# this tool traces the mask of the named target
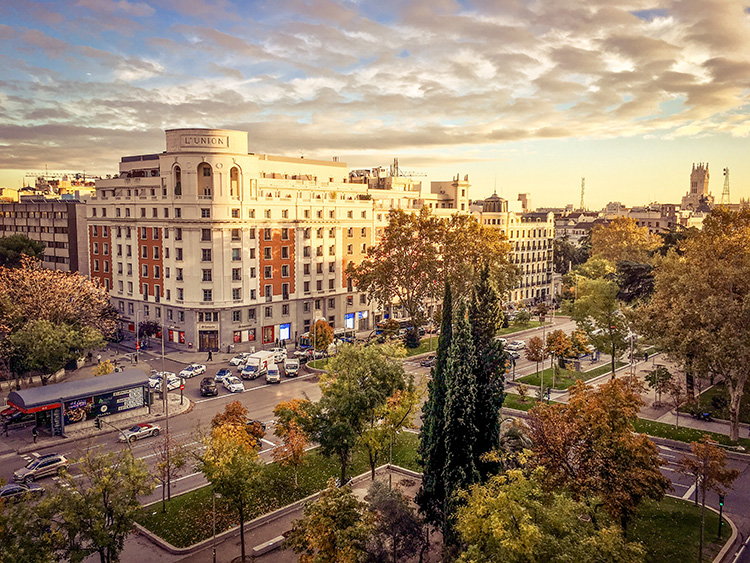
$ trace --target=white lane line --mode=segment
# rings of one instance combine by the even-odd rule
[[[673,458],[673,459],[677,457],[677,456],[669,454],[663,453],[662,452],[661,456],[667,458]]]
[[[265,439],[266,438],[261,439],[261,441],[265,443],[270,445],[272,448],[275,447],[276,447],[276,445],[275,443]]]
[[[293,381],[307,379],[315,376],[317,374],[307,374],[309,375],[299,376],[291,379],[283,380],[278,384],[292,383]],[[194,401],[196,404],[219,399],[227,397],[226,393],[225,395],[218,395],[214,397],[199,399]],[[279,385],[277,384],[269,384],[267,383],[259,386],[246,389],[242,392],[240,394],[258,390],[269,387],[273,385]],[[230,393],[231,396],[235,393]]]
[[[688,499],[692,496],[695,491],[695,484],[692,484],[685,493],[682,498],[684,499]]]

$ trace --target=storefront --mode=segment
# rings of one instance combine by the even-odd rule
[[[110,416],[140,408],[147,412],[149,408],[149,390],[147,374],[140,370],[133,369],[84,380],[66,382],[11,392],[7,402],[23,412],[36,415],[36,427],[53,435],[63,435],[66,427],[71,425],[90,426],[94,424],[93,419],[100,416]]]

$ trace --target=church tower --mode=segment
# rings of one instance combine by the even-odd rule
[[[690,188],[686,196],[683,197],[681,207],[687,210],[697,210],[702,200],[709,205],[713,206],[713,198],[708,191],[710,174],[708,164],[700,163],[697,166],[694,162],[690,177]]]

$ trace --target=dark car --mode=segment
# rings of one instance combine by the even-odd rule
[[[420,366],[427,367],[432,367],[435,363],[436,359],[435,355],[428,356],[430,357],[425,358],[420,361]]]
[[[44,489],[40,485],[33,483],[26,484],[20,483],[11,483],[4,486],[0,489],[0,499],[1,499],[11,502],[18,502],[24,499],[25,496],[32,497],[39,497],[44,493]]]
[[[202,378],[200,385],[200,390],[201,396],[214,396],[218,395],[218,388],[214,379],[212,378]]]

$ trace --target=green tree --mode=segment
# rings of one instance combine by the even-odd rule
[[[219,493],[229,501],[236,511],[239,519],[242,561],[245,561],[246,551],[244,525],[246,517],[254,503],[258,502],[257,495],[258,485],[262,479],[264,465],[258,456],[256,441],[242,426],[228,422],[212,427],[210,434],[204,438],[205,452],[198,459],[198,468],[211,484],[215,492]]]
[[[100,347],[103,343],[101,333],[93,328],[84,326],[79,328],[65,323],[56,325],[49,321],[42,319],[26,323],[18,330],[9,335],[4,345],[9,354],[11,369],[16,373],[22,374],[35,371],[40,373],[42,382],[45,386],[50,377],[69,362],[83,356],[85,351]]]
[[[649,387],[653,389],[655,394],[654,401],[655,406],[661,403],[661,399],[662,393],[667,392],[669,383],[672,381],[673,376],[666,367],[662,365],[658,365],[654,370],[648,372],[645,379]]]
[[[0,561],[15,562],[32,561],[42,563],[54,563],[59,560],[57,549],[62,541],[58,532],[52,529],[54,510],[54,505],[44,498],[38,503],[30,498],[19,502],[11,502],[4,500],[0,500]]]
[[[313,325],[311,337],[315,350],[323,352],[327,350],[330,345],[333,341],[334,336],[334,332],[330,325],[324,319],[318,319]]]
[[[431,371],[432,376],[428,384],[428,396],[422,411],[422,424],[418,449],[418,456],[423,471],[422,484],[417,494],[416,501],[427,521],[436,527],[440,527],[444,519],[445,489],[443,470],[446,462],[445,435],[446,430],[443,420],[447,390],[446,386],[448,353],[452,343],[453,333],[452,296],[450,285],[446,284],[442,307],[442,322],[434,366]]]
[[[557,329],[548,334],[545,349],[548,355],[552,357],[553,371],[553,378],[552,387],[554,388],[555,384],[555,380],[558,370],[565,358],[570,356],[573,352],[572,340],[561,330]]]
[[[138,326],[138,337],[144,337],[151,338],[161,333],[162,327],[161,323],[157,321],[153,320],[146,320],[140,322]]]
[[[162,512],[166,512],[166,501],[167,492],[171,493],[170,482],[179,478],[181,474],[188,466],[189,454],[186,444],[175,439],[171,432],[165,432],[162,438],[155,442],[151,449],[156,462],[154,474],[155,479],[162,485]]]
[[[495,336],[501,327],[503,315],[499,296],[490,280],[489,267],[485,266],[480,277],[473,289],[468,313],[475,356],[476,407],[474,423],[477,431],[476,446],[474,453],[474,463],[481,471],[483,476],[487,475],[490,469],[490,464],[481,462],[482,455],[496,449],[499,435],[500,413],[504,399],[504,376],[506,365],[506,359],[501,343]]]
[[[22,266],[23,257],[28,257],[35,261],[41,261],[46,247],[44,243],[30,239],[25,235],[19,233],[0,238],[0,266],[10,268],[17,268]]]
[[[311,429],[311,438],[319,444],[324,455],[338,457],[341,467],[341,482],[346,481],[346,472],[352,452],[364,433],[391,396],[398,390],[409,390],[413,387],[412,377],[405,374],[402,364],[387,355],[387,350],[381,347],[358,347],[345,344],[329,363],[328,372],[321,376],[320,384],[322,395],[320,400],[312,406],[310,413]]]
[[[658,238],[650,233],[646,227],[638,227],[637,223],[633,218],[620,217],[613,220],[608,225],[596,225],[591,232],[591,241],[592,245],[591,256],[603,258],[613,262],[624,261],[631,261],[639,263],[649,262],[653,253],[659,246]]]
[[[81,473],[74,478],[67,470],[62,472],[58,487],[51,493],[49,501],[52,505],[55,516],[52,528],[61,539],[60,550],[63,557],[73,562],[80,562],[98,552],[101,563],[110,563],[118,561],[126,538],[133,530],[136,518],[142,509],[138,498],[153,492],[153,480],[144,462],[134,458],[130,449],[124,449],[119,452],[97,454],[90,451],[78,462],[77,468]]]
[[[456,510],[460,503],[458,492],[479,481],[479,470],[475,462],[476,458],[478,432],[476,425],[477,392],[476,371],[476,355],[471,333],[471,328],[465,306],[461,304],[454,315],[455,331],[448,353],[446,365],[446,390],[443,416],[445,447],[445,464],[443,468],[443,477],[445,485],[445,506],[442,527],[444,541],[449,546],[455,543],[455,525]]]
[[[426,539],[422,520],[411,507],[408,499],[397,489],[390,489],[384,480],[373,482],[368,492],[369,504],[369,510],[374,516],[374,526],[369,539],[367,549],[369,555],[368,562],[375,563],[398,563],[414,557],[426,547]]]
[[[718,207],[706,218],[701,232],[685,240],[683,256],[673,251],[656,264],[654,292],[648,304],[639,309],[639,332],[652,340],[674,360],[682,364],[687,374],[702,372],[724,380],[730,399],[729,408],[732,440],[739,439],[739,418],[741,402],[750,371],[750,291],[750,248],[747,242],[750,238],[750,209],[733,212]],[[687,380],[688,389],[692,388],[691,381]]]
[[[579,328],[583,330],[594,347],[601,352],[611,354],[612,377],[614,377],[617,358],[627,347],[626,337],[630,331],[629,323],[621,310],[621,305],[617,298],[618,288],[616,283],[603,279],[581,279],[579,283],[578,298],[575,303],[572,317],[577,323]]]
[[[523,469],[514,469],[501,476],[494,476],[486,484],[473,486],[468,490],[466,506],[459,508],[457,527],[466,546],[458,561],[462,563],[491,563],[495,562],[526,563],[534,561],[596,563],[603,561],[625,563],[633,563],[645,560],[645,551],[638,542],[627,542],[618,526],[598,528],[584,518],[586,507],[574,499],[565,491],[548,491],[542,485],[544,468],[538,468],[528,475]]]
[[[525,309],[522,309],[517,312],[515,319],[515,324],[519,326],[524,327],[528,326],[531,320],[531,316],[530,312]]]
[[[305,505],[303,519],[294,520],[293,527],[286,540],[285,546],[297,553],[300,563],[355,563],[364,562],[367,556],[366,545],[373,528],[373,519],[365,504],[357,499],[349,486],[337,487],[333,479],[329,479],[327,488],[321,492],[318,500]]]
[[[631,381],[613,379],[597,388],[592,388],[579,381],[571,388],[569,404],[537,405],[530,413],[530,425],[534,446],[533,464],[545,468],[543,475],[544,485],[551,491],[565,486],[574,499],[585,503],[594,524],[598,526],[596,510],[601,505],[610,516],[617,519],[624,531],[644,497],[659,501],[671,486],[670,481],[660,471],[660,461],[657,448],[646,435],[635,433],[634,426],[642,403],[639,386]]]
[[[706,495],[709,490],[724,495],[741,472],[736,469],[726,469],[726,453],[710,440],[708,435],[704,435],[700,441],[690,442],[692,456],[683,456],[676,462],[681,472],[692,477],[697,484],[701,497],[701,529],[698,561],[703,561],[703,553],[705,522],[705,511]]]
[[[530,338],[524,351],[526,359],[536,363],[536,373],[538,378],[539,372],[539,363],[543,361],[548,357],[544,342],[541,337],[535,336]]]
[[[654,277],[653,270],[653,265],[646,263],[638,263],[630,261],[621,261],[617,263],[617,270],[614,276],[614,280],[617,284],[619,289],[617,298],[626,303],[631,303],[649,298],[653,290]]]
[[[553,245],[554,250],[553,257],[553,266],[556,273],[563,275],[567,274],[571,268],[585,262],[588,258],[588,249],[580,246],[570,240],[567,234],[560,238],[554,240]]]

